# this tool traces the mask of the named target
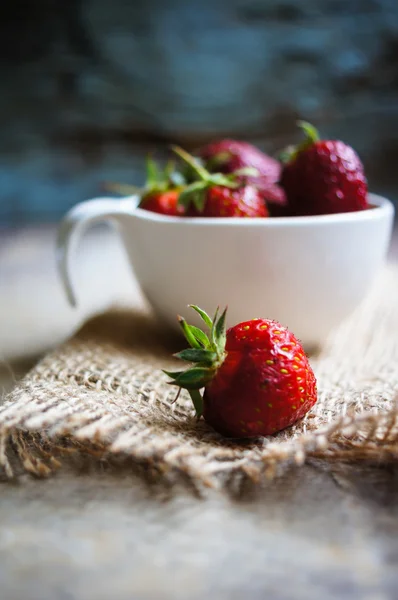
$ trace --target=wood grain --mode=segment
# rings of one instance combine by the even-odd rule
[[[128,465],[116,466],[71,461],[69,469],[52,479],[40,481],[25,476],[19,483],[1,484],[0,505],[0,575],[2,600],[164,600],[201,600],[211,597],[223,600],[257,599],[288,600],[394,600],[398,584],[398,469],[394,466],[388,468],[335,466],[329,469],[319,462],[285,473],[281,478],[258,489],[248,487],[239,498],[229,498],[210,491],[207,498],[198,499],[185,489],[162,489],[147,486],[133,475]],[[21,276],[34,265],[32,247],[36,249],[36,257],[48,254],[49,236],[30,230],[32,262],[27,262],[25,254],[17,270],[19,245],[9,252],[9,275]],[[39,263],[47,279],[48,290],[56,289],[49,263],[44,261]],[[395,235],[391,255],[398,256],[398,239]],[[23,231],[18,240],[29,239],[28,232]],[[26,292],[28,297],[38,293],[33,288]],[[20,363],[18,377],[25,369]]]
[[[204,500],[196,499],[182,490],[169,496],[144,487],[127,471],[74,473],[43,482],[27,480],[18,486],[2,486],[0,501],[0,574],[3,600],[25,599],[58,600],[66,598],[75,600],[180,599],[194,600],[211,597],[230,599],[271,597],[276,600],[300,599],[307,600],[340,600],[393,598],[398,580],[396,567],[397,553],[398,482],[397,472],[371,469],[341,470],[333,474],[316,465],[294,472],[256,492],[248,490],[243,497],[231,500],[215,495]]]

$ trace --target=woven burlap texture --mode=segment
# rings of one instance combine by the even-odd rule
[[[12,477],[15,471],[9,459],[11,451],[19,457],[19,467],[38,475],[47,475],[60,465],[60,454],[75,450],[102,458],[116,456],[126,458],[161,479],[175,479],[180,476],[196,485],[222,485],[234,478],[249,478],[258,481],[277,472],[279,467],[294,463],[301,466],[308,457],[345,461],[375,460],[379,463],[396,459],[398,451],[398,424],[396,398],[398,387],[398,266],[389,264],[357,312],[331,336],[320,354],[311,360],[318,380],[319,399],[312,411],[299,423],[275,436],[240,443],[223,439],[202,420],[195,419],[190,400],[184,392],[174,404],[175,390],[160,369],[176,366],[170,354],[179,349],[160,337],[148,311],[114,312],[94,318],[68,342],[44,358],[15,389],[0,410],[0,464],[7,476]]]

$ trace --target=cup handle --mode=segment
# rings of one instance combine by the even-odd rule
[[[72,273],[72,259],[76,250],[80,240],[90,225],[98,222],[111,221],[117,222],[120,217],[132,214],[135,206],[134,199],[130,197],[128,200],[124,199],[100,198],[86,201],[78,204],[71,209],[63,218],[59,226],[56,245],[56,256],[57,268],[67,297],[69,302],[73,307],[77,306],[76,296],[72,282],[71,271]]]

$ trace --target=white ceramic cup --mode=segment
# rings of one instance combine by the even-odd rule
[[[212,314],[217,306],[228,306],[228,326],[256,317],[272,318],[287,326],[308,348],[321,345],[330,331],[342,322],[363,300],[385,261],[391,237],[394,209],[391,201],[370,193],[369,201],[373,207],[369,210],[333,215],[260,219],[236,218],[194,218],[168,217],[137,208],[138,199],[133,196],[119,200],[108,198],[93,199],[77,205],[64,217],[59,230],[57,259],[60,272],[70,302],[75,306],[76,298],[71,279],[72,261],[79,239],[91,223],[108,220],[118,227],[133,270],[143,291],[160,320],[166,325],[178,327],[176,315],[181,314],[190,322],[198,324],[197,318],[187,304],[196,304]]]

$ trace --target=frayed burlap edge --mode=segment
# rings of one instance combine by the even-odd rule
[[[79,429],[64,430],[63,435],[49,435],[24,429],[24,422],[19,422],[18,427],[2,428],[0,435],[0,464],[7,478],[12,479],[22,471],[39,478],[48,477],[61,468],[64,460],[80,458],[85,455],[97,461],[132,458],[137,473],[152,481],[163,479],[170,485],[179,480],[188,482],[198,491],[203,487],[219,487],[231,484],[242,484],[246,479],[257,484],[264,478],[270,480],[292,465],[300,467],[310,458],[320,459],[328,462],[369,463],[379,465],[394,462],[398,459],[398,407],[385,414],[377,415],[346,416],[310,435],[304,435],[294,442],[271,443],[255,457],[242,458],[230,462],[216,461],[211,468],[202,469],[195,459],[191,461],[190,452],[180,454],[178,462],[168,459],[168,454],[156,454],[146,458],[125,450],[120,451],[110,443],[105,443],[96,439],[79,441]],[[15,465],[11,465],[10,452],[16,457]]]
[[[145,477],[164,482],[186,481],[197,490],[206,486],[217,487],[248,480],[256,483],[276,476],[289,466],[300,466],[312,458],[328,461],[387,463],[396,460],[398,455],[398,310],[398,270],[391,265],[377,283],[373,291],[351,319],[333,334],[320,355],[312,360],[318,381],[319,399],[312,411],[299,423],[273,437],[241,442],[223,439],[203,422],[195,420],[189,398],[183,394],[177,403],[173,403],[173,389],[168,386],[161,369],[171,367],[171,348],[158,339],[156,325],[144,310],[134,314],[115,313],[98,317],[90,322],[70,341],[43,359],[14,390],[0,410],[0,466],[6,478],[12,478],[23,472],[39,477],[47,477],[59,469],[66,459],[90,457],[97,462],[125,461]]]

